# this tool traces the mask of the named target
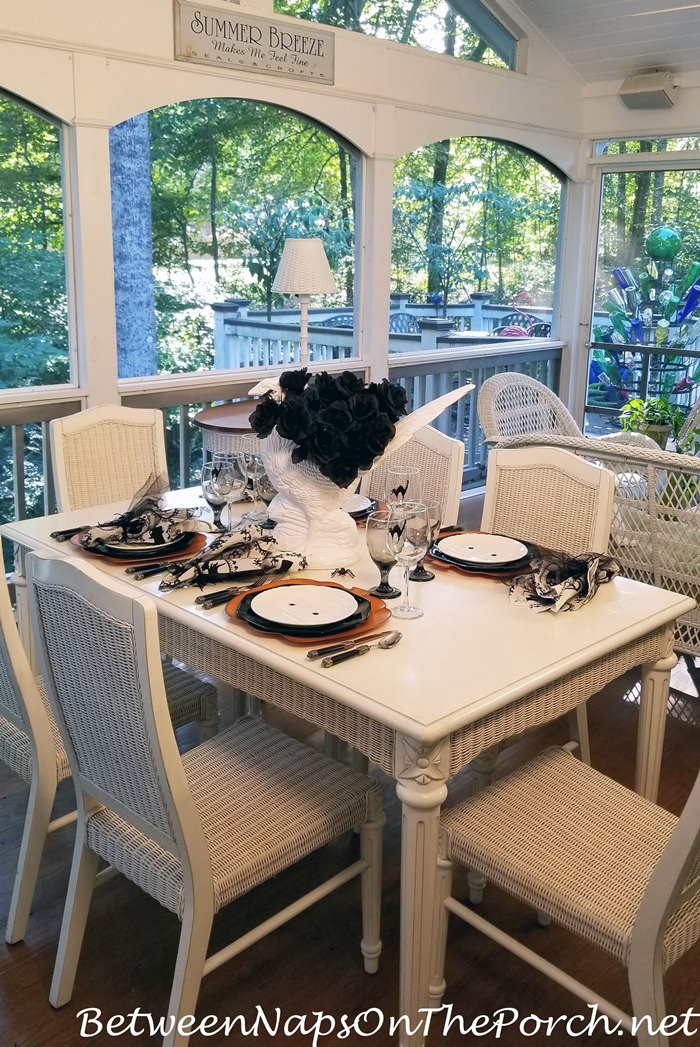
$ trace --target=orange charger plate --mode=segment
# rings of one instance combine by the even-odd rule
[[[325,637],[299,637],[277,632],[265,634],[283,639],[298,645],[314,646],[323,641],[330,643],[356,637],[373,630],[384,622],[391,616],[391,612],[382,599],[371,595],[359,588],[345,590],[367,599],[370,603],[370,612],[368,618],[361,624],[345,631],[332,633]],[[296,578],[273,582],[251,589],[232,598],[225,606],[226,614],[240,625],[259,635],[263,632],[250,625],[237,617],[237,608],[243,598],[251,594],[284,585],[304,584],[318,585],[343,589],[347,588],[337,583],[320,581],[309,579]]]
[[[474,576],[485,577],[505,582],[509,582],[521,575],[530,573],[531,569],[530,565],[520,567],[509,571],[505,570],[496,572],[487,570],[481,571],[474,569],[463,570],[458,564],[452,564],[428,554],[432,568],[450,570],[455,569],[461,573]],[[464,530],[458,529],[441,531],[438,537],[442,538],[457,534],[477,534],[486,533],[476,530]]]

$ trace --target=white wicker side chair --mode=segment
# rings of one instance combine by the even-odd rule
[[[58,784],[71,775],[68,760],[42,682],[34,678],[15,624],[5,577],[3,557],[0,548],[0,759],[30,786],[23,833],[4,937],[9,945],[24,939],[47,833],[75,820],[75,811],[52,821],[51,814]]]
[[[663,973],[700,939],[700,775],[679,819],[579,761],[564,749],[548,749],[529,763],[443,814],[434,924],[436,931],[431,971],[430,1006],[439,1008],[445,988],[444,963],[449,913],[453,913],[585,1001],[631,1030],[630,1016],[452,897],[452,863],[474,868],[511,895],[613,956],[627,969],[633,1013],[642,1022],[637,1034],[638,1047],[668,1047],[668,1038],[649,1029],[658,1029],[665,1015]]]
[[[118,406],[100,406],[50,422],[50,436],[54,484],[59,513],[121,501],[128,502],[148,481],[168,474],[162,412],[157,409],[137,409]],[[164,668],[172,720],[176,728],[195,721],[204,724],[205,735],[215,729],[218,701],[216,688],[201,681],[193,675],[167,662]]]
[[[481,531],[502,534],[575,555],[587,552],[607,552],[613,513],[615,481],[612,471],[582,460],[572,453],[549,447],[528,447],[522,455],[518,449],[494,449],[489,453],[486,489],[481,524]],[[590,748],[585,704],[576,707],[569,716],[571,731],[579,746],[582,760],[590,764]]]
[[[249,716],[181,757],[168,718],[161,668],[156,606],[146,594],[135,599],[129,589],[110,578],[109,589],[92,565],[33,553],[27,563],[30,607],[49,698],[66,745],[78,799],[78,821],[73,862],[50,999],[57,1008],[71,998],[98,860],[103,858],[180,918],[182,928],[168,1012],[175,1019],[163,1047],[185,1047],[189,1037],[178,1030],[178,1018],[195,1012],[202,977],[358,874],[362,879],[363,933],[361,947],[367,972],[376,971],[381,947],[379,932],[383,811],[380,785]],[[360,826],[361,858],[214,955],[206,957],[213,917],[221,908],[355,826]],[[106,962],[104,954],[92,962]]]
[[[464,445],[462,441],[450,437],[431,426],[426,426],[415,434],[405,445],[389,456],[376,468],[363,478],[360,491],[368,497],[381,499],[384,491],[387,468],[401,465],[418,467],[421,473],[422,495],[425,500],[440,502],[443,527],[456,524],[459,512],[464,462]]]
[[[99,406],[50,422],[50,437],[53,473],[58,510],[63,512],[130,499],[152,478],[168,475],[162,412],[157,409],[138,409],[119,406]]]

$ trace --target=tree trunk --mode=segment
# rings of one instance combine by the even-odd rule
[[[218,195],[218,163],[214,128],[209,107],[207,107],[207,140],[209,152],[210,172],[210,209],[211,243],[215,280],[217,284],[220,282],[219,251],[217,227]]]
[[[350,158],[347,152],[342,146],[338,145],[340,182],[340,211],[343,223],[345,229],[351,229],[352,196],[350,190],[350,181],[348,175],[348,169]],[[346,266],[344,275],[346,303],[352,305],[354,298],[354,282],[353,278],[354,270],[352,266]]]
[[[636,185],[628,241],[629,245],[628,260],[643,255],[647,215],[651,184],[651,171],[642,171],[632,176]],[[642,140],[640,152],[651,152],[652,142],[648,140]]]
[[[652,200],[652,227],[662,224],[663,218],[663,202],[665,178],[665,171],[661,170],[654,172],[653,177]],[[657,150],[660,152],[666,149],[667,143],[667,138],[659,138],[657,141]]]
[[[158,374],[153,269],[149,131],[147,114],[141,114],[113,127],[110,132],[110,163],[117,345],[119,377],[151,376]]]

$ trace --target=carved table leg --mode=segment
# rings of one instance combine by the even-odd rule
[[[666,651],[656,662],[643,665],[635,776],[635,791],[651,800],[656,801],[659,782],[671,671],[677,663],[677,657],[673,651],[674,627],[667,629],[667,640]]]
[[[399,1039],[400,1047],[419,1047],[424,1043],[422,1015],[419,1010],[428,1005],[432,945],[434,893],[436,889],[438,838],[440,808],[447,794],[446,782],[449,766],[449,741],[445,740],[433,746],[423,746],[399,735],[396,740],[395,771],[398,797],[402,804],[400,962],[400,988],[399,1013],[403,1018]]]

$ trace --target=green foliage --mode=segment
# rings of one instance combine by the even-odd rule
[[[651,426],[667,426],[676,439],[685,419],[685,413],[675,404],[671,403],[666,396],[649,398],[645,400],[640,398],[630,398],[623,406],[620,411],[623,431],[645,432]]]

